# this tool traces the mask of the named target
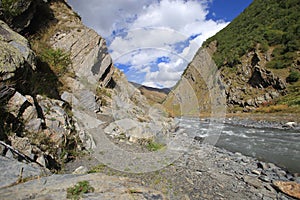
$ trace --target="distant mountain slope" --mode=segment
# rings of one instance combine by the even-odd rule
[[[265,112],[278,111],[296,112],[300,110],[300,42],[300,4],[299,0],[254,0],[250,6],[226,27],[214,36],[203,43],[202,49],[205,49],[211,56],[219,69],[221,81],[224,87],[228,108],[231,112],[242,111],[247,112],[258,107],[264,106],[269,108]],[[189,65],[182,76],[182,78],[186,79],[195,91],[199,99],[200,107],[208,107],[202,104],[209,104],[209,95],[199,95],[207,90],[200,76],[194,73],[195,69],[201,73],[200,61],[196,59],[203,52],[200,48],[193,61]],[[166,102],[170,103],[173,95],[169,95]],[[182,80],[177,85],[179,88]]]
[[[171,89],[167,88],[160,88],[162,89],[150,87],[139,84],[138,83],[130,82],[130,83],[141,91],[142,95],[143,95],[147,98],[150,103],[162,103],[167,96]]]

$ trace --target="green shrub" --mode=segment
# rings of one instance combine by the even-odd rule
[[[265,53],[269,47],[276,47],[273,53],[273,57],[277,60],[283,60],[281,66],[280,63],[273,63],[275,68],[285,68],[296,58],[294,57],[289,59],[290,55],[285,55],[288,51],[293,52],[299,50],[300,25],[299,24],[300,13],[299,11],[300,7],[299,0],[289,0],[285,1],[271,0],[255,0],[249,7],[245,9],[243,13],[236,18],[226,27],[203,43],[203,47],[208,46],[213,41],[217,41],[217,51],[214,53],[213,58],[219,68],[225,65],[230,67],[239,63],[239,58],[236,58],[236,56],[240,57],[249,51],[251,51],[255,48],[257,44],[261,44],[261,50]]]
[[[21,10],[17,8],[19,8],[17,4],[19,0],[2,0],[2,4],[1,4],[3,12],[5,18],[8,18],[16,16],[20,14]]]
[[[286,82],[290,83],[295,82],[297,82],[300,78],[300,73],[298,71],[292,70],[294,71],[291,71],[289,75],[286,79]]]
[[[45,49],[42,53],[42,61],[43,61],[49,64],[49,65],[56,75],[60,76],[64,75],[67,71],[71,63],[70,54],[65,52],[61,49],[56,49],[48,48],[50,49]]]
[[[81,181],[79,182],[74,186],[67,189],[67,197],[68,199],[72,199],[77,200],[81,198],[83,194],[87,193],[94,192],[95,189],[91,186],[90,185],[88,181]]]
[[[157,142],[151,141],[149,141],[146,146],[146,148],[150,151],[157,151],[162,149],[165,148],[165,145]]]

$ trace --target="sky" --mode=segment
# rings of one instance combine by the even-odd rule
[[[110,0],[68,0],[68,2],[73,8],[82,18],[83,23],[94,30],[106,39],[108,50],[112,57],[115,66],[125,73],[129,81],[136,82],[147,86],[159,88],[170,88],[175,85],[180,78],[184,70],[204,41],[225,27],[247,7],[253,0]]]

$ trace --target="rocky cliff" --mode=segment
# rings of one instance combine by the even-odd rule
[[[205,50],[212,58],[220,72],[219,76],[224,93],[225,91],[228,111],[233,112],[248,112],[259,107],[269,107],[266,112],[278,111],[297,112],[299,103],[299,82],[300,78],[299,63],[299,14],[297,10],[300,5],[294,0],[284,2],[275,0],[261,1],[263,0],[254,0],[251,5],[225,28],[205,42],[185,71],[176,88],[182,87],[188,89],[183,82],[187,81],[197,97],[199,98],[199,106],[204,109],[210,105],[209,89],[202,80],[203,67],[197,62],[198,58]],[[200,62],[206,62],[205,59]],[[171,104],[166,101],[165,104]]]
[[[174,128],[164,114],[148,105],[147,101],[136,88],[129,83],[121,72],[114,68],[111,57],[107,52],[105,40],[93,30],[83,25],[80,18],[64,0],[51,1],[26,1],[3,1],[1,9],[0,18],[5,21],[0,21],[0,77],[1,105],[0,130],[1,140],[10,145],[11,149],[1,148],[2,154],[13,158],[17,151],[33,162],[54,170],[60,170],[64,163],[85,152],[97,149],[97,138],[100,131],[107,134],[114,138],[121,138],[127,141],[137,143],[141,140],[151,142],[161,132],[165,133]]]

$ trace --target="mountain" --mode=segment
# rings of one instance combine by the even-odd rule
[[[142,95],[144,95],[146,97],[150,104],[158,103],[162,103],[164,101],[168,94],[171,90],[172,89],[166,88],[155,88],[142,85],[137,83],[131,82],[130,82],[133,86],[140,90]]]
[[[204,42],[201,48],[196,54],[194,58],[185,71],[175,90],[185,91],[189,86],[193,90],[198,99],[201,112],[210,112],[211,96],[207,85],[207,80],[203,80],[203,68],[200,63],[205,62],[209,60],[205,54],[209,54],[216,65],[220,82],[226,97],[226,102],[227,110],[231,112],[248,112],[254,110],[266,112],[282,111],[289,112],[299,112],[300,98],[300,22],[300,5],[298,0],[289,0],[285,1],[275,0],[254,0],[243,12],[226,27],[215,35]],[[170,109],[172,104],[174,105],[174,95],[170,94],[164,104]]]

